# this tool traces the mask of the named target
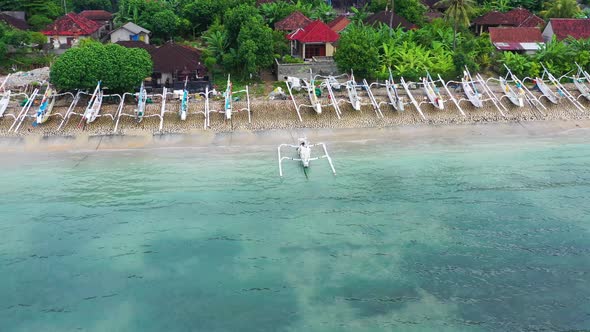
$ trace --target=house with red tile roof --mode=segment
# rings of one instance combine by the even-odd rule
[[[289,15],[282,20],[278,21],[274,26],[275,30],[290,32],[300,29],[306,26],[313,21],[307,17],[299,11],[295,11]]]
[[[557,19],[551,19],[545,28],[542,34],[545,41],[547,42],[551,41],[554,36],[560,41],[565,39],[569,37],[576,39],[586,39],[590,38],[590,19],[564,19],[561,18]]]
[[[80,40],[90,38],[98,38],[101,27],[99,24],[80,15],[72,12],[65,15],[59,18],[40,32],[48,37],[48,43],[53,46],[54,49],[65,49],[77,44]]]
[[[287,35],[287,39],[291,41],[291,55],[306,59],[310,59],[317,56],[326,56],[330,57],[334,55],[335,49],[334,43],[338,41],[339,37],[338,33],[334,32],[328,25],[319,20],[316,20],[307,25],[303,28],[298,29]]]
[[[493,45],[500,51],[511,51],[528,54],[532,54],[539,50],[544,43],[541,31],[538,27],[490,27],[489,29],[490,39]]]
[[[105,34],[110,31],[113,27],[113,14],[107,11],[103,10],[84,10],[78,14],[101,25],[104,29],[102,33]]]
[[[9,13],[0,13],[0,22],[2,22],[9,26],[10,26],[16,29],[23,30],[29,30],[30,28],[26,21],[8,14]]]
[[[544,27],[545,21],[524,8],[516,8],[505,13],[497,11],[492,11],[476,18],[472,22],[472,27],[476,34],[481,34],[488,31],[490,27]]]
[[[365,23],[369,25],[378,25],[381,23],[387,26],[391,24],[391,28],[395,29],[398,28],[402,28],[408,30],[418,29],[418,27],[414,24],[408,21],[403,17],[389,10],[385,10],[373,14],[365,19]]]
[[[347,27],[351,22],[345,15],[341,15],[336,18],[327,24],[334,31],[338,33],[339,33]]]

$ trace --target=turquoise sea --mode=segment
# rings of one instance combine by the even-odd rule
[[[229,147],[218,150],[206,148],[187,148],[1,155],[0,174],[0,331],[573,331],[590,329],[590,146],[582,141],[532,138],[459,144],[371,144],[360,142],[328,143],[338,174],[333,177],[324,161],[313,163],[307,178],[297,164],[285,164],[285,179],[279,179],[276,164],[276,146]]]

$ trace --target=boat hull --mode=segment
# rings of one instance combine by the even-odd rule
[[[3,116],[8,107],[10,100],[10,92],[8,92],[5,96],[0,99],[0,117],[4,117]]]

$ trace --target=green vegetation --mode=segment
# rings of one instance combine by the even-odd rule
[[[544,17],[582,17],[586,13],[581,10],[576,0],[441,0],[440,5],[446,9],[443,20],[426,23],[425,16],[427,9],[420,0],[371,0],[362,8],[350,8],[352,24],[341,34],[335,58],[342,71],[353,69],[357,76],[371,78],[385,78],[390,66],[395,75],[414,80],[424,75],[426,69],[449,78],[459,76],[465,66],[474,71],[501,71],[503,62],[514,68],[515,73],[531,76],[539,72],[540,66],[534,62],[544,62],[558,75],[572,69],[572,58],[584,65],[589,64],[590,52],[586,41],[551,42],[535,56],[497,52],[490,42],[487,34],[476,37],[467,29],[471,19],[493,10],[505,12],[517,7],[522,7]],[[280,0],[256,6],[256,0],[65,0],[65,9],[63,0],[0,0],[0,10],[26,10],[29,24],[35,29],[41,29],[65,12],[89,9],[113,10],[117,26],[131,21],[152,31],[151,43],[160,44],[168,40],[184,41],[203,50],[203,63],[213,72],[229,72],[238,80],[255,78],[261,70],[271,68],[275,58],[287,63],[297,63],[303,60],[289,56],[290,46],[282,31],[272,31],[275,24],[297,10],[311,18],[328,22],[336,17],[334,9],[323,0]],[[33,66],[50,60],[28,44],[43,43],[43,36],[31,34],[20,34],[4,27],[0,29],[0,53],[2,65]],[[366,27],[362,22],[369,14],[393,7],[394,11],[420,27],[414,31],[391,30],[386,27]],[[32,51],[37,52],[37,56],[23,55]],[[69,78],[63,80],[63,86],[68,86]],[[114,89],[123,88],[108,84]]]
[[[498,62],[508,65],[516,76],[529,77],[534,77],[542,74],[542,70],[541,63],[545,65],[556,77],[558,77],[576,69],[575,62],[586,68],[590,66],[590,39],[586,40],[577,40],[571,39],[564,42],[560,42],[554,39],[543,47],[535,55],[525,55],[508,52],[503,52]],[[502,66],[501,70],[503,73],[504,69]]]
[[[9,27],[0,23],[0,68],[8,69],[14,66],[19,69],[29,69],[35,67],[46,65],[51,59],[51,57],[45,56],[40,52],[40,47],[46,42],[46,37],[40,33],[36,32],[23,31]]]
[[[100,79],[109,90],[116,92],[128,91],[139,85],[143,79],[151,75],[152,69],[152,61],[146,50],[135,48],[127,48],[114,44],[104,45],[100,43],[91,41],[84,41],[80,47],[70,49],[57,59],[51,68],[50,75],[51,82],[59,89],[68,90],[79,89],[92,89]]]

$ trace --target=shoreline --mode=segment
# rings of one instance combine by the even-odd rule
[[[390,144],[402,147],[420,146],[426,144],[453,144],[457,145],[496,142],[508,142],[516,138],[544,139],[548,140],[566,137],[573,140],[582,140],[590,138],[590,118],[579,120],[551,120],[516,122],[493,122],[476,124],[420,125],[377,128],[303,128],[251,130],[243,130],[227,132],[202,131],[198,133],[182,133],[109,135],[85,135],[11,136],[0,136],[0,153],[40,153],[138,150],[216,148],[231,148],[248,149],[253,147],[266,146],[275,148],[280,143],[296,143],[298,137],[306,136],[312,143],[321,141],[331,145],[349,143],[364,145],[369,144]]]

